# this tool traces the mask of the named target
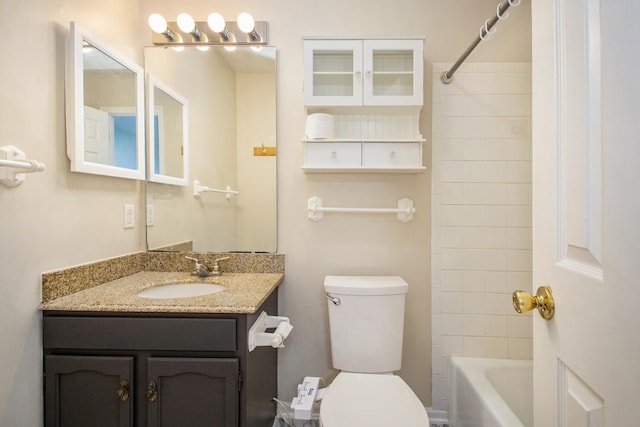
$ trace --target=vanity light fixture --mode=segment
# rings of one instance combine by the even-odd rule
[[[243,32],[247,34],[247,37],[250,42],[260,42],[262,38],[255,28],[255,21],[253,17],[249,13],[243,12],[238,16],[237,21],[239,29]]]
[[[173,32],[168,28],[168,24],[166,20],[161,14],[154,13],[149,16],[148,21],[149,26],[155,33],[163,35],[167,40],[172,42],[177,41],[175,36]]]
[[[190,34],[194,42],[203,44],[197,47],[199,50],[206,51],[209,47],[203,43],[208,41],[207,35],[199,31],[197,26],[193,18],[187,13],[180,13],[177,18],[177,24],[179,28],[182,32]]]
[[[196,46],[204,50],[211,45],[223,45],[229,48],[241,45],[246,45],[257,47],[267,45],[267,23],[263,21],[255,21],[251,15],[245,12],[239,14],[237,22],[226,21],[222,15],[214,12],[209,15],[206,22],[196,22],[188,13],[181,13],[177,18],[176,22],[168,22],[162,15],[155,13],[149,16],[149,25],[153,31],[152,36],[153,45],[170,46],[176,48],[186,46]],[[239,37],[243,32],[246,36]]]
[[[218,34],[223,42],[235,42],[235,36],[227,30],[226,23],[224,18],[221,14],[213,12],[208,17],[208,25],[210,29]]]

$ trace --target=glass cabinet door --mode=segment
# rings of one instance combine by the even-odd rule
[[[345,106],[362,105],[362,40],[306,40],[304,45],[305,83],[304,94],[306,106]]]
[[[423,79],[423,40],[364,40],[364,105],[423,105],[422,83]]]

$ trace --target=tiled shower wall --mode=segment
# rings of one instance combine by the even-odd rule
[[[532,315],[517,315],[512,307],[511,294],[514,289],[531,290],[531,67],[529,63],[467,63],[460,68],[449,85],[440,83],[440,76],[450,64],[434,64],[433,99],[432,174],[432,359],[433,409],[448,410],[451,356],[526,359],[532,358]]]

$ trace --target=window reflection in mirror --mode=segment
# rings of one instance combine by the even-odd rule
[[[67,129],[67,149],[72,171],[139,179],[144,179],[144,129],[143,106],[143,72],[141,68],[71,22],[67,52],[66,87]]]
[[[153,225],[147,227],[147,242],[149,250],[191,250],[206,252],[240,251],[245,252],[276,252],[276,156],[253,155],[255,147],[276,147],[276,50],[272,46],[256,51],[247,46],[239,46],[233,53],[220,46],[211,46],[208,51],[201,51],[194,47],[187,47],[181,52],[154,46],[144,48],[145,71],[185,98],[189,108],[188,128],[189,136],[189,186],[184,188],[153,182],[147,182],[147,204],[154,213]],[[193,195],[193,180],[211,188],[224,189],[228,186],[239,192],[238,196],[227,199],[224,194],[208,192],[196,199]]]

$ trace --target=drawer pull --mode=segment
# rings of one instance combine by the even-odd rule
[[[337,151],[334,150],[330,152],[330,158],[335,159],[337,158]]]
[[[120,381],[120,387],[117,391],[116,394],[119,399],[124,402],[128,400],[129,396],[129,385],[128,380],[124,379]]]
[[[389,152],[389,158],[391,159],[395,159],[396,157],[396,152],[397,151],[393,150]]]
[[[157,386],[155,382],[154,381],[150,381],[147,388],[146,397],[149,402],[154,402],[157,400],[158,396]]]

